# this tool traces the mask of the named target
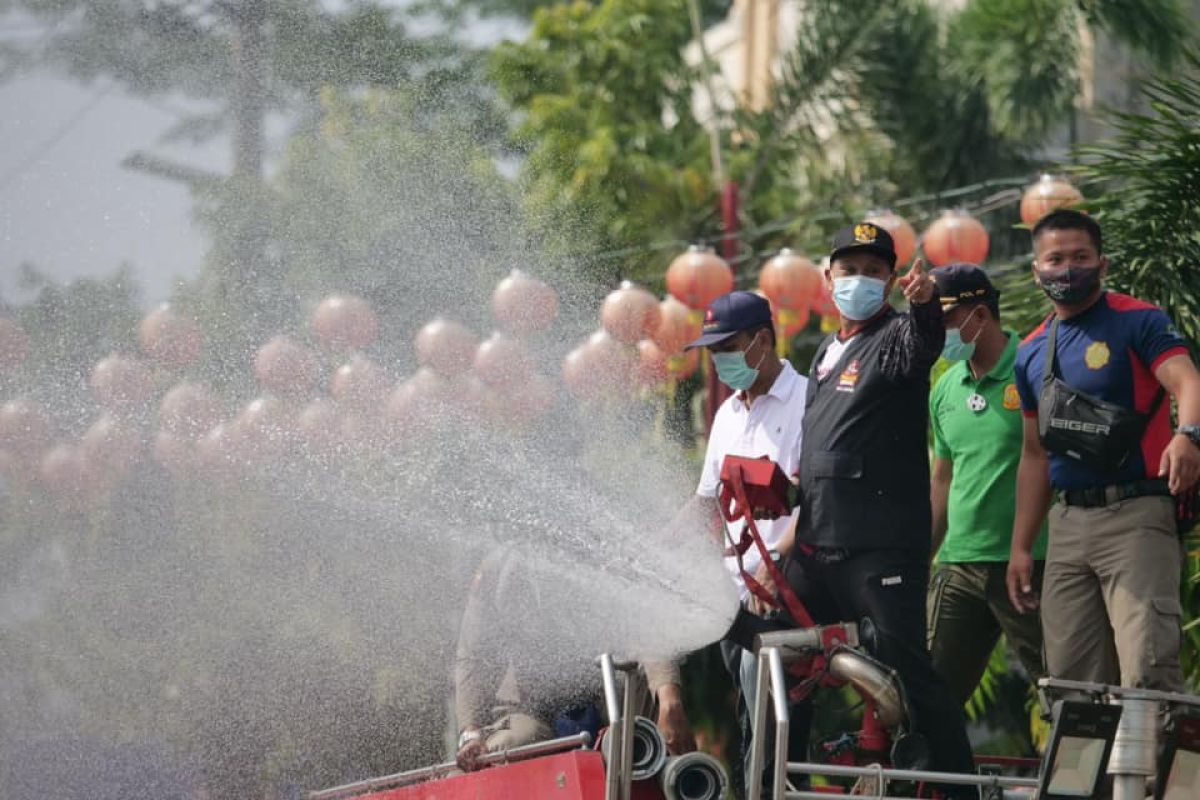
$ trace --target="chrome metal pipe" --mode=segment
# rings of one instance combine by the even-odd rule
[[[1056,690],[1062,692],[1076,692],[1086,694],[1109,696],[1118,699],[1135,699],[1153,701],[1163,703],[1185,705],[1200,707],[1200,695],[1177,693],[1156,690],[1050,678],[1041,678],[1037,684],[1039,688]]]
[[[609,726],[605,736],[610,746],[619,754],[623,752],[623,744],[622,705],[618,695],[616,673],[612,657],[607,652],[599,656],[606,710]],[[622,785],[622,775],[620,769],[620,758],[615,765],[610,761],[605,770],[605,800],[623,800]]]
[[[848,649],[841,649],[834,654],[829,663],[830,674],[838,679],[852,684],[862,696],[871,698],[875,703],[877,718],[885,727],[894,727],[905,722],[908,717],[896,672],[861,653]]]
[[[788,695],[783,665],[782,655],[778,648],[772,648],[766,652],[770,669],[771,691],[774,707],[776,733],[775,744],[775,760],[772,783],[773,789],[772,798],[781,798],[786,787],[789,722]]]
[[[611,654],[604,653],[599,656],[606,712],[610,726],[615,725],[620,717],[620,705],[617,691],[615,670]]]
[[[788,790],[783,797],[787,800],[828,800],[832,797],[839,797],[826,792],[798,790]],[[1002,800],[1034,800],[1034,795],[1032,791],[1008,790],[1002,790]],[[910,800],[912,799],[888,795],[870,794],[862,796],[867,800]]]
[[[446,777],[458,769],[456,762],[450,761],[434,765],[312,792],[306,795],[307,800],[332,800],[364,794],[369,792],[405,786]],[[574,735],[525,745],[507,750],[485,753],[477,761],[481,767],[525,760],[589,746],[592,742],[591,734],[585,731]]]
[[[624,691],[622,715],[620,723],[621,732],[620,749],[621,800],[631,800],[633,774],[633,752],[634,746],[639,677],[635,671],[624,671]]]
[[[1122,708],[1121,714],[1108,763],[1107,772],[1113,776],[1113,800],[1144,800],[1146,793],[1146,778],[1156,775],[1156,752],[1160,705],[1158,701],[1125,696],[1117,702]]]
[[[746,776],[748,800],[761,800],[762,790],[762,776],[765,760],[765,734],[767,722],[769,682],[769,654],[772,648],[762,648],[757,651],[757,666],[755,682],[755,703],[753,708],[750,765]]]
[[[823,775],[839,777],[881,777],[885,780],[900,780],[960,785],[971,785],[985,787],[1020,788],[1037,788],[1039,779],[1010,776],[984,775],[969,773],[951,773],[922,770],[906,770],[887,768],[857,767],[804,762],[787,763],[787,773],[792,774]]]

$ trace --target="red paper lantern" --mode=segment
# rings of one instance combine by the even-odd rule
[[[1023,223],[1031,228],[1043,217],[1057,208],[1076,206],[1083,202],[1083,194],[1066,179],[1048,174],[1043,174],[1038,181],[1026,188],[1020,204],[1020,213]]]
[[[822,317],[838,316],[838,311],[830,289],[823,280],[820,289],[811,306],[811,311]]]
[[[194,441],[221,421],[222,403],[215,393],[205,387],[192,383],[180,383],[169,390],[164,396],[159,407],[159,423],[163,430],[175,436]]]
[[[29,338],[23,328],[11,319],[0,317],[0,369],[6,370],[17,367],[27,358],[29,351]]]
[[[285,336],[276,336],[258,350],[254,363],[254,372],[260,386],[264,391],[289,396],[303,395],[311,391],[319,377],[319,365],[316,354]]]
[[[149,400],[153,390],[153,377],[148,367],[139,360],[114,355],[105,358],[98,362],[91,373],[89,384],[95,398],[103,406],[111,410],[124,410],[140,406]]]
[[[231,445],[235,439],[240,439],[245,463],[261,463],[279,456],[287,450],[294,438],[294,414],[281,400],[271,396],[263,396],[251,400],[241,411],[231,426],[233,435],[229,440]]]
[[[660,321],[658,326],[651,336],[652,341],[666,354],[681,352],[686,345],[700,336],[702,329],[700,315],[694,312],[674,297],[669,295],[659,303]]]
[[[15,400],[0,406],[0,448],[9,452],[20,458],[30,459],[42,451],[49,441],[51,428],[50,419],[40,406],[28,400]]]
[[[661,316],[658,302],[651,293],[629,281],[623,281],[620,287],[609,294],[604,301],[601,308],[601,322],[604,329],[619,342],[626,344],[634,344],[643,338],[652,335],[658,328]]]
[[[811,313],[810,308],[806,307],[801,309],[778,309],[775,314],[777,325],[777,330],[780,335],[789,339],[795,336],[807,326]]]
[[[916,232],[910,223],[902,217],[887,209],[880,211],[872,211],[865,220],[885,230],[892,236],[897,256],[897,267],[909,264],[916,252],[917,240]]]
[[[824,278],[812,261],[786,248],[764,264],[759,277],[759,286],[765,296],[776,308],[797,310],[808,307],[819,290]]]
[[[686,379],[695,373],[699,369],[701,349],[693,349],[685,352],[668,355],[666,359],[666,365],[668,373],[674,380],[678,381]]]
[[[333,295],[322,300],[315,310],[311,320],[312,328],[321,346],[331,351],[344,353],[364,348],[374,342],[378,333],[378,319],[368,302],[360,297],[352,295]]]
[[[91,473],[78,447],[70,444],[59,444],[47,451],[40,461],[38,474],[41,481],[48,489],[69,499],[77,500],[91,488]]]
[[[474,372],[488,387],[510,387],[520,385],[535,369],[534,359],[526,346],[517,339],[497,332],[480,344],[474,358]]]
[[[488,417],[499,424],[521,428],[534,424],[552,408],[556,398],[557,390],[553,383],[540,373],[534,372],[529,375],[520,387],[490,391],[486,398],[486,408]]]
[[[674,259],[667,271],[666,280],[668,291],[689,308],[704,310],[718,297],[732,291],[734,283],[732,271],[728,264],[710,249],[694,245],[684,253]]]
[[[548,329],[558,314],[558,298],[553,288],[520,270],[515,269],[498,284],[492,296],[492,311],[497,322],[508,332],[520,336],[536,333]]]
[[[203,349],[204,338],[200,326],[193,320],[179,314],[168,304],[163,304],[143,318],[139,326],[139,344],[145,355],[168,369],[176,369],[189,365],[198,359]]]
[[[563,363],[563,378],[570,391],[579,399],[594,399],[617,396],[631,387],[637,362],[637,351],[618,342],[605,331],[601,330],[593,334],[585,343],[568,354]]]
[[[161,430],[156,434],[152,447],[153,458],[175,477],[185,477],[194,473],[200,467],[200,455],[195,441],[188,439],[165,430]]]
[[[120,421],[111,415],[105,414],[95,421],[80,438],[79,451],[86,465],[95,469],[97,479],[106,489],[115,487],[125,479],[142,458],[144,446],[141,434],[135,427]]]
[[[930,227],[925,233],[923,246],[925,254],[931,264],[937,267],[959,262],[981,264],[986,260],[989,244],[989,237],[986,229],[979,221],[963,210],[947,210]]]
[[[378,407],[391,389],[392,382],[385,372],[372,361],[362,356],[354,356],[350,361],[340,366],[335,373],[330,384],[330,393],[339,404],[361,411]]]
[[[232,421],[220,423],[200,438],[196,445],[199,465],[207,475],[220,479],[236,478],[250,461],[252,447],[241,426]]]
[[[418,363],[443,377],[452,378],[463,374],[470,369],[479,343],[476,335],[460,323],[439,317],[428,323],[418,332],[415,342]]]
[[[666,382],[670,376],[667,366],[667,356],[653,341],[643,340],[637,343],[638,353],[638,360],[635,370],[635,379],[641,385],[647,387],[656,387]]]
[[[340,424],[343,414],[333,402],[325,399],[315,399],[307,404],[298,414],[296,420],[297,435],[305,451],[311,456],[319,457],[337,451],[341,440],[341,431]]]

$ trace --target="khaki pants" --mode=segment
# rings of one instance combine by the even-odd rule
[[[1040,620],[1036,613],[1021,614],[1008,599],[1006,584],[1007,562],[943,563],[931,581],[927,602],[927,631],[929,648],[934,667],[943,678],[958,701],[965,704],[974,691],[986,668],[990,655],[1002,632],[1033,682],[1043,676],[1042,635]],[[1035,562],[1034,585],[1039,589],[1042,581],[1043,562]]]
[[[1056,678],[1174,691],[1183,690],[1180,662],[1181,628],[1180,580],[1183,548],[1175,529],[1173,498],[1152,496],[1130,499],[1104,507],[1084,508],[1057,503],[1049,513],[1050,537],[1045,569],[1041,607],[1048,673]]]
[[[497,752],[553,738],[553,732],[547,723],[532,716],[516,711],[498,709],[496,722],[482,728],[487,752]]]

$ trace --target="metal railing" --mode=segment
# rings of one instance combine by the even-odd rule
[[[392,789],[447,777],[459,771],[455,760],[434,765],[308,793],[307,800],[336,800],[387,789]],[[586,731],[574,735],[484,754],[477,759],[479,767],[515,762],[590,746],[593,737]]]
[[[873,777],[877,779],[877,792],[871,796],[879,800],[893,800],[886,794],[887,782],[894,780],[934,782],[944,784],[966,785],[993,789],[1005,797],[1029,797],[1039,784],[1036,778],[894,769],[879,766],[857,767],[803,762],[787,763],[789,727],[788,690],[785,673],[786,664],[824,646],[819,629],[798,629],[767,634],[756,639],[757,668],[756,687],[752,720],[752,742],[747,779],[749,800],[761,800],[763,791],[762,775],[765,767],[768,712],[773,710],[775,738],[774,764],[770,778],[771,796],[777,800],[827,800],[827,793],[789,789],[787,775],[821,775],[835,777]],[[856,631],[850,624],[847,629],[856,641]]]
[[[1157,747],[1163,712],[1172,707],[1185,706],[1200,709],[1200,697],[1171,692],[1051,678],[1038,680],[1039,701],[1046,716],[1050,716],[1049,694],[1091,698],[1094,702],[1121,706],[1121,713],[1106,770],[1113,777],[1112,800],[1142,800],[1146,794],[1147,780],[1157,775]]]
[[[605,735],[610,743],[608,753],[619,754],[605,765],[605,800],[631,800],[633,749],[640,675],[636,663],[616,663],[610,654],[606,653],[599,656],[606,713],[609,719],[609,726]],[[623,675],[623,697],[618,697],[617,678],[618,671]]]

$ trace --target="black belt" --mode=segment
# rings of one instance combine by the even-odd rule
[[[1098,507],[1110,505],[1128,499],[1145,496],[1170,496],[1167,480],[1162,479],[1146,479],[1115,485],[1061,491],[1061,499],[1066,505],[1082,507]]]

